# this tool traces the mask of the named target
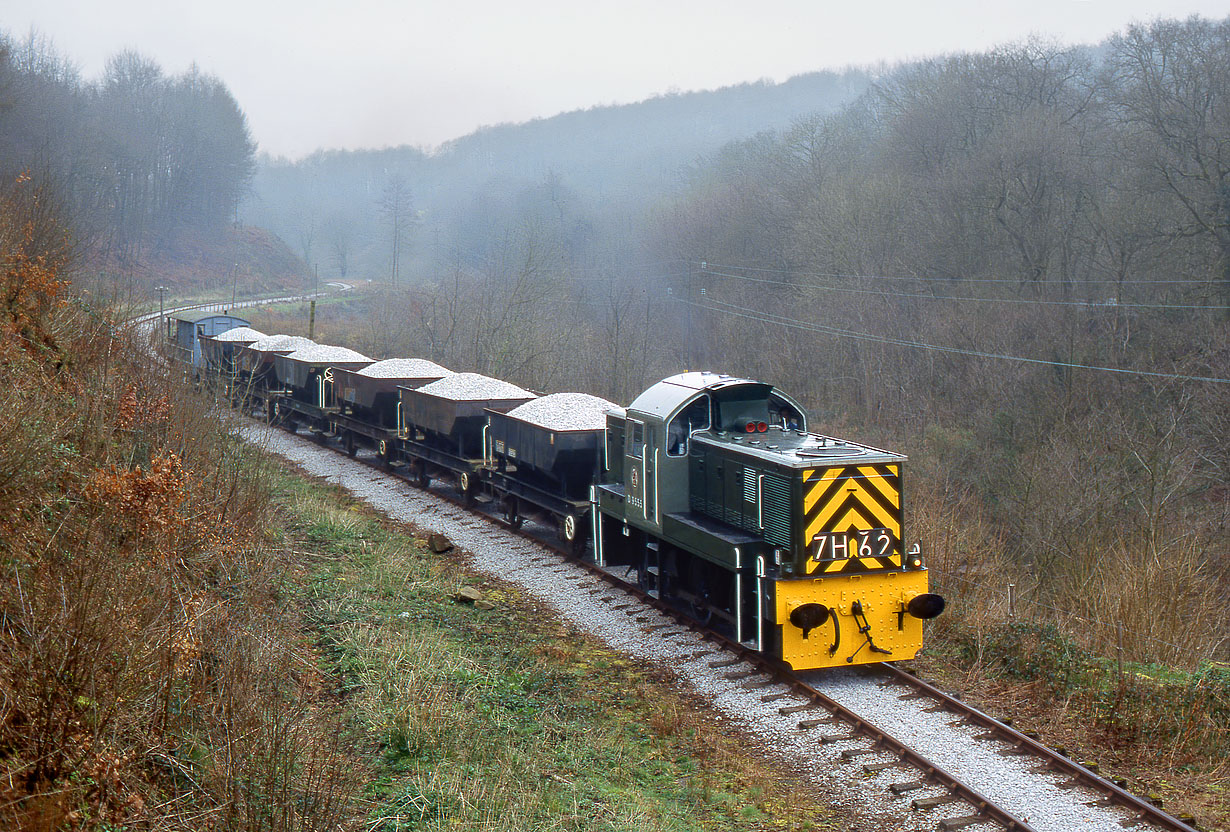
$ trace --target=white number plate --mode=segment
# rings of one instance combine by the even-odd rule
[[[877,528],[854,532],[832,533],[819,533],[812,539],[812,560],[817,562],[860,557],[886,557],[892,554],[892,536],[887,529]]]

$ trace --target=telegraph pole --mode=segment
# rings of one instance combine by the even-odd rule
[[[309,321],[309,339],[314,339],[314,327],[318,289],[319,271],[318,264],[314,264],[315,279],[314,290],[310,300]]]
[[[159,316],[159,326],[164,332],[166,327],[165,322],[164,304],[165,294],[168,290],[168,287],[161,285],[154,288],[159,294],[159,301],[160,305]]]

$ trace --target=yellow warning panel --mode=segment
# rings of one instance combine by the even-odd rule
[[[890,571],[774,581],[775,619],[780,630],[780,658],[797,670],[911,659],[923,645],[923,621],[903,611],[913,597],[928,593],[928,575],[925,569],[907,571]],[[814,626],[805,637],[802,629],[791,621],[791,613],[806,606],[795,618],[810,624],[823,616],[823,622]]]
[[[901,568],[902,515],[899,466],[895,464],[842,466],[804,471],[803,479],[804,540],[810,556],[806,569],[810,573],[837,574]]]

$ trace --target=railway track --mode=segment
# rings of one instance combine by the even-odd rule
[[[193,311],[204,312],[213,311],[222,312],[242,308],[249,308],[273,304],[315,300],[327,296],[325,291],[317,291],[309,293],[265,298],[239,300],[235,302],[214,301],[175,306],[158,312],[149,312],[127,319],[126,323],[130,325],[148,324],[164,317],[178,313]],[[353,285],[342,283],[328,283],[324,285],[341,292],[352,290]]]
[[[506,532],[534,545],[518,553],[539,572],[566,577],[575,596],[627,617],[644,635],[685,649],[692,642],[700,649],[685,650],[681,657],[704,665],[726,683],[747,691],[763,711],[756,719],[789,724],[801,743],[812,743],[833,762],[877,784],[898,812],[908,806],[908,828],[1029,830],[1127,827],[1152,828],[1174,832],[1198,832],[1194,825],[1174,817],[1083,766],[893,665],[877,665],[860,683],[943,720],[951,733],[974,730],[973,740],[995,757],[1013,761],[1053,792],[1062,793],[1065,805],[1082,807],[1100,819],[1087,827],[1082,821],[1039,824],[1046,807],[1035,804],[1024,810],[971,784],[971,777],[953,772],[879,725],[859,709],[867,694],[855,695],[858,705],[843,701],[822,689],[835,674],[797,673],[702,625],[609,570],[570,556],[566,546],[534,524],[514,527],[480,503],[477,514]],[[398,476],[374,456],[360,455],[351,461],[445,502],[472,519],[460,523],[473,529],[476,507],[445,487],[423,489],[406,477]],[[533,550],[544,546],[556,553],[551,558]],[[315,446],[329,449],[318,436]]]

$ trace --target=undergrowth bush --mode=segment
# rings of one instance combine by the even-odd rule
[[[1171,765],[1196,757],[1219,760],[1225,752],[1226,737],[1230,735],[1230,668],[1208,665],[1191,674],[1175,674],[1171,671],[1151,672],[1147,669],[1130,668],[1121,675],[1116,668],[1106,665],[1101,668],[1091,692],[1091,700],[1098,722],[1112,730],[1125,742],[1143,742],[1161,749],[1171,758]]]
[[[983,630],[976,639],[970,633],[958,638],[962,658],[969,663],[978,662],[991,670],[1019,680],[1040,681],[1054,694],[1066,695],[1086,685],[1090,678],[1092,655],[1075,644],[1054,625],[1022,622],[1011,622]]]
[[[266,474],[200,401],[143,347],[139,334],[108,315],[71,299],[69,238],[43,195],[25,177],[0,198],[0,368],[7,382],[0,389],[0,828],[40,830],[137,826],[169,829],[288,830],[337,828],[347,815],[350,776],[333,746],[339,733],[330,708],[312,704],[321,682],[275,596],[281,560],[265,557]]]

